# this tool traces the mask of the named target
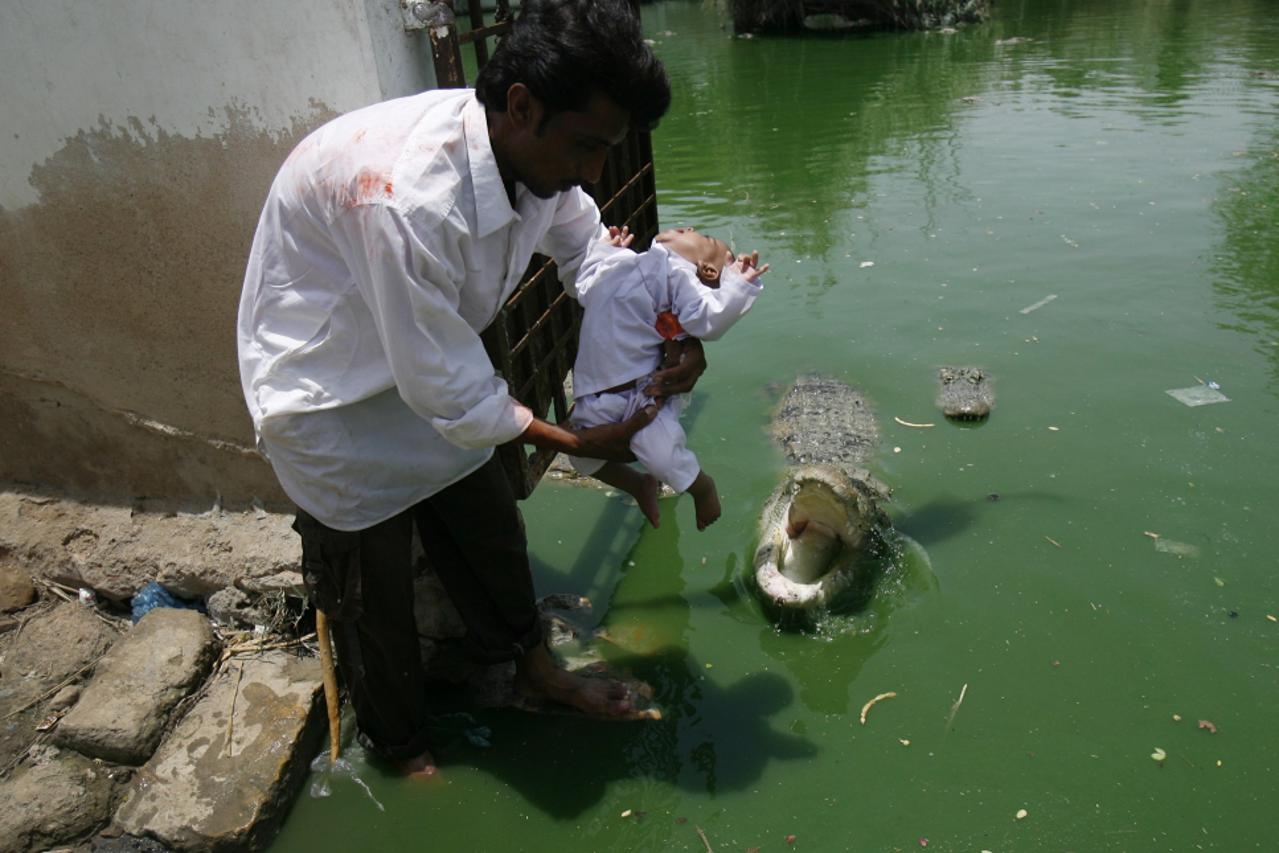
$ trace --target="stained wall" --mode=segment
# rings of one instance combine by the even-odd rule
[[[72,0],[8,0],[0,6],[0,82],[5,117],[0,135],[0,482],[65,491],[108,502],[145,497],[185,503],[262,501],[277,505],[283,498],[266,463],[252,449],[252,430],[240,393],[235,351],[235,318],[243,269],[259,210],[275,170],[303,135],[330,117],[375,101],[419,91],[433,84],[425,35],[404,33],[397,0],[312,0],[302,5],[259,0],[150,0],[89,4]]]

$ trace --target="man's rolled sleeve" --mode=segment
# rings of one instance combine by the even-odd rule
[[[371,312],[396,387],[403,400],[452,444],[471,449],[490,447],[520,436],[532,420],[531,413],[510,396],[507,384],[496,375],[478,334],[458,312],[458,291],[465,279],[465,266],[460,258],[451,259],[425,245],[400,211],[384,205],[364,205],[345,211],[334,223],[334,230],[360,293]]]

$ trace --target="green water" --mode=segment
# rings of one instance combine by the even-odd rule
[[[666,504],[658,532],[619,499],[548,482],[524,506],[539,589],[590,595],[595,620],[641,652],[617,658],[655,685],[666,720],[626,726],[488,712],[494,747],[447,746],[439,784],[408,784],[363,767],[384,814],[353,783],[338,781],[333,798],[297,801],[276,850],[691,850],[744,850],[914,850],[970,851],[1275,849],[1279,671],[1279,526],[1273,522],[1279,449],[1279,18],[1266,0],[1000,1],[991,23],[954,34],[888,34],[853,38],[730,39],[709,5],[673,2],[644,7],[646,25],[673,77],[675,104],[654,138],[662,222],[698,225],[760,254],[775,267],[751,316],[707,351],[711,366],[690,413],[690,443],[723,492],[724,519],[698,534],[688,499]],[[822,371],[863,389],[878,409],[884,439],[873,470],[895,490],[892,519],[929,554],[870,607],[817,636],[775,631],[745,587],[759,509],[784,466],[763,430],[782,386],[802,371]],[[995,377],[998,404],[988,424],[968,430],[944,423],[933,406],[935,368],[943,364],[978,364]],[[1164,391],[1215,380],[1231,402],[1190,409]],[[884,691],[897,692],[858,724],[861,705]]]

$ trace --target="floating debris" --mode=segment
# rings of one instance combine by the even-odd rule
[[[1201,729],[1206,730],[1211,734],[1216,734],[1218,730],[1216,726],[1210,720],[1204,719],[1200,719],[1198,722],[1198,728]]]
[[[1161,537],[1155,540],[1155,550],[1162,553],[1166,553],[1183,557],[1195,557],[1199,556],[1200,551],[1198,547],[1192,544],[1177,541]]]
[[[1056,294],[1051,294],[1037,302],[1020,310],[1021,314],[1026,315],[1048,304],[1057,298],[1058,298]]]
[[[952,705],[946,724],[946,730],[949,730],[957,713],[965,698],[968,685],[966,682],[962,687],[960,692],[956,700]]]
[[[1171,716],[1174,722],[1179,722],[1182,720],[1182,716],[1179,714],[1175,713]]]
[[[1231,401],[1228,397],[1215,388],[1202,384],[1187,388],[1175,389],[1169,389],[1165,392],[1188,407],[1194,407]]]
[[[1020,821],[1025,819],[1028,815],[1027,809],[1023,808],[1017,811],[1015,815],[1015,819]]]
[[[921,423],[909,422],[898,417],[894,416],[894,421],[903,426],[913,428],[931,428],[936,425],[933,423]]]
[[[1044,539],[1059,549],[1064,547],[1056,540],[1046,535],[1045,534]]]
[[[620,818],[628,818],[632,816],[633,810],[628,808],[620,813]]]
[[[875,262],[867,260],[860,262],[859,267],[863,269],[870,268],[875,266]]]
[[[1167,756],[1165,751],[1162,748],[1156,747],[1150,756],[1154,761],[1162,766],[1165,761]]]
[[[866,703],[862,708],[860,714],[860,724],[865,725],[867,721],[867,716],[870,709],[876,704],[887,699],[896,698],[898,693],[891,691],[883,693],[877,695]]]

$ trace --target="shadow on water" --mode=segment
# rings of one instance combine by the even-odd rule
[[[989,493],[975,498],[938,497],[916,508],[894,513],[893,526],[924,546],[932,545],[961,534],[978,523],[982,514],[990,509],[991,505],[1002,505],[1015,504],[1028,500],[1058,503],[1063,500],[1060,496],[1043,492],[1019,492],[1015,493]]]
[[[462,761],[493,775],[520,792],[532,805],[557,819],[573,818],[594,807],[616,781],[646,777],[688,789],[713,793],[745,790],[758,780],[770,762],[809,759],[817,755],[817,746],[806,739],[777,730],[769,719],[793,702],[793,690],[782,676],[756,672],[724,687],[704,675],[703,666],[682,649],[669,648],[655,654],[617,658],[610,662],[618,672],[627,672],[653,685],[655,702],[665,710],[660,721],[621,723],[592,720],[577,716],[531,718],[516,711],[485,713],[484,720],[496,732],[493,749],[467,752]]]

